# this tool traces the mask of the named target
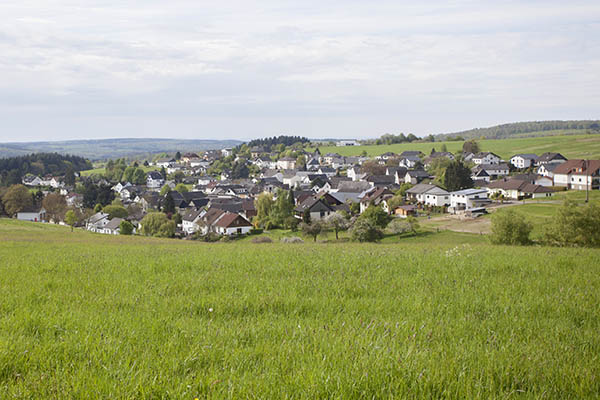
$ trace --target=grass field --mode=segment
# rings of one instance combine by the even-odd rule
[[[483,151],[491,151],[508,160],[512,155],[520,153],[531,153],[540,154],[546,152],[559,152],[568,158],[581,158],[600,159],[600,135],[593,135],[546,136],[526,138],[491,140],[487,139],[477,141]],[[392,145],[352,146],[347,147],[327,146],[319,147],[321,154],[332,152],[347,156],[359,155],[365,150],[369,156],[374,156],[389,152],[400,153],[407,150],[419,150],[428,155],[433,147],[439,152],[444,143],[448,150],[454,153],[462,149],[463,142],[450,141],[430,143],[432,142],[396,144]]]
[[[0,219],[0,398],[298,398],[558,398],[597,398],[600,392],[600,272],[600,250],[490,246],[478,236],[445,232],[388,244],[254,244],[243,242],[213,244],[132,237],[111,237],[46,225]]]
[[[89,176],[93,174],[99,174],[101,175],[105,173],[105,168],[103,167],[97,167],[99,168],[90,169],[92,170],[81,171],[81,175],[84,176]],[[146,172],[158,170],[161,170],[155,166],[145,166],[141,165],[140,168],[141,168]]]

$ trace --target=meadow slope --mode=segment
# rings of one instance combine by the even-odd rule
[[[414,240],[392,244],[301,244],[203,243],[130,237],[110,237],[46,225],[0,220],[0,398],[296,398],[493,398],[517,396],[527,398],[573,398],[596,397],[600,394],[600,317],[600,250],[491,246],[482,242],[458,246],[445,233],[429,236],[425,245]]]
[[[579,158],[600,159],[600,135],[584,135],[545,136],[524,138],[506,139],[489,139],[477,140],[482,150],[494,152],[505,159],[509,159],[512,155],[520,153],[530,153],[541,154],[545,152],[559,152],[568,158]],[[419,150],[428,155],[434,147],[438,152],[445,143],[448,151],[455,152],[462,150],[463,141],[447,141],[445,142],[433,142],[407,143],[388,145],[372,145],[351,147],[319,146],[321,154],[332,152],[346,156],[359,155],[365,150],[369,156],[374,156],[389,152],[400,153],[407,150]]]

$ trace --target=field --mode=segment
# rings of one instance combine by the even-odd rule
[[[504,159],[509,159],[512,155],[520,153],[531,153],[540,154],[546,152],[559,152],[568,158],[581,158],[600,159],[600,135],[591,135],[545,136],[525,138],[492,140],[488,139],[478,140],[482,151],[492,151]],[[369,156],[374,156],[389,152],[400,153],[407,150],[419,150],[428,155],[433,147],[439,152],[444,143],[448,150],[453,153],[462,149],[463,142],[448,141],[446,142],[434,142],[410,143],[387,145],[350,146],[346,147],[328,146],[319,147],[321,154],[332,152],[347,156],[359,155],[365,150]]]
[[[102,166],[97,166],[99,167],[89,170],[81,171],[81,175],[84,176],[89,176],[93,174],[97,174],[102,175],[105,173],[105,168]],[[161,169],[154,166],[147,166],[141,165],[140,168],[141,168],[146,172],[159,170]]]
[[[211,244],[132,237],[111,237],[57,227],[2,219],[0,227],[0,398],[323,398],[573,398],[596,397],[600,394],[600,317],[600,250],[490,246],[481,236],[440,232],[387,244],[253,244],[245,242]]]

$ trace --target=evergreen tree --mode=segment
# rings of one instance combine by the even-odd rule
[[[446,169],[444,179],[444,185],[449,192],[450,192],[468,188],[472,188],[474,184],[471,178],[471,172],[469,168],[465,166],[462,162],[458,161],[452,161]]]

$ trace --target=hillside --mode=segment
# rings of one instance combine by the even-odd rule
[[[484,128],[477,128],[459,132],[440,134],[435,136],[438,141],[446,140],[452,138],[461,137],[465,139],[479,139],[483,138],[490,139],[502,139],[518,137],[531,137],[553,135],[564,135],[594,133],[600,133],[600,120],[577,120],[573,121],[537,121],[510,123]]]
[[[91,234],[60,227],[0,219],[0,398],[298,398],[506,398],[518,393],[528,398],[589,398],[600,392],[599,336],[600,270],[598,250],[491,246],[482,242],[458,246],[442,240],[448,233],[432,234],[433,240],[390,244],[296,244],[206,243]]]
[[[126,139],[78,140],[67,141],[8,143],[0,143],[0,158],[3,158],[41,152],[53,152],[76,155],[87,158],[93,161],[97,160],[166,152],[211,150],[237,146],[243,142],[235,140],[196,140],[174,139],[139,139],[131,138]]]
[[[478,140],[482,151],[491,151],[506,159],[517,153],[533,153],[540,154],[544,152],[559,152],[569,158],[581,158],[600,159],[600,135],[590,134],[586,135],[558,136],[544,136],[528,138],[504,139],[492,139]],[[444,144],[448,151],[456,152],[462,149],[463,141],[446,141],[444,142],[419,142],[385,145],[351,146],[347,147],[325,146],[319,148],[322,154],[332,152],[347,156],[359,155],[365,150],[369,156],[374,156],[389,152],[400,153],[407,150],[419,150],[429,155],[433,147],[439,152]]]

